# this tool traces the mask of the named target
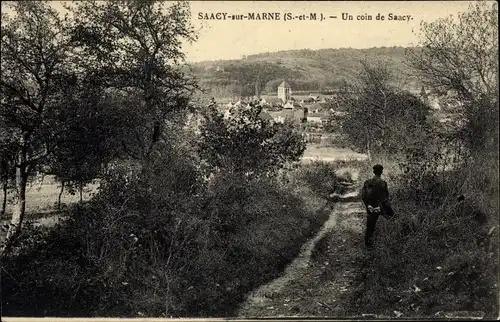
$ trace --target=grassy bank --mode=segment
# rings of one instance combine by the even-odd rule
[[[416,195],[412,186],[407,183],[397,168],[387,163],[387,177],[393,198],[393,206],[399,217],[393,221],[379,220],[376,247],[366,259],[362,271],[358,276],[357,287],[350,295],[348,315],[362,312],[370,312],[391,316],[396,310],[406,317],[444,317],[448,312],[463,311],[481,311],[489,318],[498,317],[498,168],[498,161],[482,159],[458,171],[437,173],[431,178],[422,177],[425,195]],[[367,167],[365,177],[370,172]]]

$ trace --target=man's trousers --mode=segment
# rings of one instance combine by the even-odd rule
[[[368,248],[369,247],[373,246],[373,242],[376,225],[379,215],[380,214],[367,214],[366,228],[365,235],[365,244]]]

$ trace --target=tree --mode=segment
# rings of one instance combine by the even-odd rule
[[[34,171],[37,165],[48,156],[55,147],[55,143],[61,136],[53,111],[54,102],[58,101],[65,84],[74,80],[68,71],[69,51],[69,44],[66,31],[66,19],[62,17],[44,1],[30,1],[28,2],[15,2],[10,5],[14,12],[12,17],[2,13],[1,40],[1,78],[0,82],[2,97],[0,113],[4,119],[7,128],[13,139],[15,154],[15,185],[16,191],[14,199],[15,206],[7,235],[0,252],[2,256],[9,251],[12,242],[19,233],[25,213],[26,193],[26,186],[30,172]]]
[[[0,180],[2,187],[2,207],[0,211],[0,215],[4,215],[6,211],[8,192],[9,186],[10,188],[10,183],[14,181],[15,175],[15,142],[14,142],[11,134],[9,134],[7,126],[0,121]]]
[[[44,164],[45,168],[39,171],[54,175],[57,180],[61,182],[61,190],[58,201],[60,207],[60,199],[65,187],[71,191],[80,190],[80,201],[82,201],[82,190],[85,185],[100,177],[105,167],[112,161],[125,155],[120,143],[123,137],[127,134],[129,129],[137,126],[138,118],[133,114],[128,113],[134,101],[121,101],[114,95],[106,95],[101,87],[93,88],[84,82],[80,82],[71,88],[67,88],[65,93],[68,97],[64,101],[66,106],[60,109],[58,119],[65,128],[65,137],[60,142],[48,161]],[[117,105],[128,107],[119,109]]]
[[[271,91],[276,91],[277,86],[283,81],[283,78],[292,78],[297,74],[285,67],[275,64],[256,61],[258,62],[239,62],[227,65],[226,69],[230,74],[232,79],[236,79],[240,87],[241,96],[251,96],[260,94],[265,88],[268,92]],[[274,90],[269,85],[270,80],[275,80],[276,84]]]
[[[401,91],[395,86],[391,85],[392,76],[387,67],[381,66],[372,67],[363,62],[363,69],[359,76],[357,83],[346,86],[340,99],[347,112],[341,121],[342,131],[356,148],[367,153],[370,159],[373,154],[385,153],[396,154],[402,151],[403,146],[419,144],[427,132],[427,124],[426,117],[430,109],[414,95]]]
[[[7,253],[19,232],[24,218],[26,198],[26,185],[30,176],[40,172],[48,172],[61,178],[82,185],[98,174],[99,167],[124,151],[137,151],[139,147],[147,150],[141,137],[136,133],[141,144],[124,144],[134,138],[130,133],[151,123],[153,112],[147,114],[137,107],[144,106],[144,100],[139,99],[142,94],[132,83],[141,79],[132,66],[122,64],[117,73],[111,73],[101,63],[106,59],[81,59],[85,49],[74,45],[79,41],[74,34],[77,23],[70,24],[68,16],[61,17],[46,1],[34,2],[17,2],[11,5],[14,13],[11,19],[6,13],[2,17],[2,59],[1,86],[2,96],[1,113],[6,135],[2,135],[2,147],[7,146],[15,157],[9,168],[15,169],[15,205],[11,222],[5,241],[2,245],[2,255]],[[169,95],[180,99],[168,102],[174,111],[178,105],[184,107],[186,98],[178,91]],[[154,141],[160,139],[161,129],[153,131]],[[124,75],[130,76],[125,82],[121,79]],[[151,101],[157,96],[151,94]]]
[[[468,11],[458,15],[455,21],[452,16],[432,22],[421,22],[422,38],[418,48],[411,50],[407,53],[407,65],[414,70],[426,86],[436,91],[448,93],[460,101],[461,105],[454,108],[465,119],[462,138],[471,150],[480,151],[487,147],[496,149],[498,134],[498,8],[496,2],[476,2],[471,4]]]
[[[188,77],[176,66],[184,57],[181,48],[182,40],[193,41],[195,37],[190,21],[189,5],[185,3],[178,3],[168,6],[164,1],[87,1],[77,2],[67,8],[75,15],[72,29],[73,43],[84,58],[82,63],[89,72],[89,77],[96,83],[121,95],[131,97],[139,103],[134,108],[142,121],[142,125],[133,127],[123,141],[131,157],[142,160],[147,164],[149,157],[162,137],[166,123],[173,113],[188,110],[189,98],[195,86],[194,81]]]
[[[326,132],[333,133],[341,133],[342,131],[342,125],[341,127],[342,121],[342,117],[330,111],[327,116],[326,120],[324,122],[323,127]]]
[[[261,106],[251,106],[233,110],[227,118],[212,105],[207,110],[201,129],[199,148],[201,158],[207,163],[211,171],[217,171],[223,169],[227,171],[240,173],[252,176],[258,176],[262,174],[271,174],[276,170],[283,167],[287,162],[298,161],[305,149],[305,143],[302,136],[291,123],[274,123],[261,118]]]

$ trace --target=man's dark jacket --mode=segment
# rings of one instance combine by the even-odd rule
[[[375,177],[365,181],[362,191],[362,199],[368,212],[368,205],[375,207],[381,207],[382,212],[387,215],[392,216],[393,214],[392,209],[389,203],[389,197],[388,186],[386,182],[379,177]]]

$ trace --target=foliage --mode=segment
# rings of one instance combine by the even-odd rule
[[[165,129],[165,121],[171,118],[173,113],[189,110],[188,101],[195,83],[175,66],[182,61],[184,56],[181,50],[182,41],[192,41],[196,38],[190,22],[190,13],[188,5],[182,2],[169,5],[159,1],[84,1],[73,3],[69,8],[74,16],[71,32],[73,44],[84,58],[80,63],[87,72],[87,80],[117,94],[133,98],[139,102],[135,107],[143,122],[130,130],[130,135],[124,138],[123,144],[127,145],[131,157],[146,160],[161,139]]]
[[[60,97],[62,88],[70,75],[65,65],[67,61],[68,41],[65,37],[63,22],[55,11],[50,8],[45,2],[17,3],[12,5],[17,14],[12,18],[3,13],[6,23],[2,23],[2,75],[1,86],[3,96],[1,114],[5,124],[5,132],[9,134],[11,142],[18,142],[23,135],[27,152],[26,164],[34,164],[40,158],[48,155],[44,152],[53,150],[53,140],[61,135],[58,131],[55,119],[50,111],[52,102]],[[20,144],[15,144],[17,152],[23,148]]]
[[[358,72],[362,69],[361,60],[371,61],[376,60],[381,60],[387,63],[390,69],[394,70],[396,74],[408,74],[407,69],[403,62],[406,48],[400,47],[379,47],[381,48],[357,49],[349,48],[310,50],[294,50],[252,55],[240,60],[199,62],[192,65],[191,72],[199,81],[203,88],[209,90],[214,89],[214,97],[228,97],[240,95],[240,78],[247,79],[244,83],[249,85],[243,88],[241,95],[246,96],[255,95],[255,77],[251,78],[244,75],[254,75],[256,73],[264,73],[259,83],[266,87],[262,88],[266,93],[275,94],[278,86],[285,77],[290,83],[293,91],[315,91],[337,89],[341,88],[343,82],[354,80]],[[217,96],[217,91],[220,87],[235,84],[234,88],[227,88],[225,93],[221,93]],[[240,75],[232,71],[245,71],[245,74]],[[261,70],[252,70],[253,66],[261,67]],[[225,71],[217,70],[214,66],[220,66]]]
[[[82,82],[78,82],[71,86],[66,87],[66,93],[65,106],[57,110],[56,118],[61,122],[60,126],[64,127],[65,135],[46,162],[44,162],[38,170],[43,173],[52,174],[65,186],[69,188],[82,187],[101,176],[103,170],[113,159],[125,155],[120,142],[130,129],[138,126],[140,118],[135,118],[132,109],[123,108],[117,109],[118,104],[129,108],[131,101],[120,101],[115,97],[104,94],[101,88],[93,88]]]
[[[328,113],[325,121],[323,127],[326,132],[331,133],[342,133],[342,117],[338,117],[340,116],[333,114],[335,113]]]
[[[392,185],[392,203],[398,217],[392,221],[379,220],[376,247],[372,254],[366,258],[366,266],[361,274],[364,282],[351,297],[352,310],[357,311],[361,310],[375,313],[390,314],[396,308],[407,317],[442,316],[443,312],[460,311],[482,311],[487,318],[498,316],[498,236],[498,162],[488,158],[478,159],[475,163],[459,170],[433,173],[433,182],[424,182],[426,198],[413,198],[406,182],[397,178]]]
[[[327,198],[330,194],[335,193],[343,193],[342,186],[338,183],[341,181],[336,172],[336,167],[328,163],[322,162],[316,162],[302,166],[301,173],[300,177],[311,189],[315,193],[324,198]]]
[[[31,174],[36,173],[38,166],[48,159],[65,135],[63,123],[55,117],[57,109],[64,104],[64,88],[75,80],[71,60],[69,40],[67,33],[67,17],[61,17],[47,2],[17,2],[10,5],[15,13],[12,17],[2,12],[1,43],[2,58],[1,63],[2,70],[0,84],[2,98],[0,114],[5,121],[6,131],[9,137],[8,144],[16,160],[10,164],[11,171],[16,173],[15,180],[16,191],[14,211],[7,235],[3,241],[0,256],[9,251],[12,240],[18,235],[24,218],[26,185]]]
[[[350,90],[345,91],[341,98],[342,103],[345,107],[347,115],[340,121],[342,130],[354,147],[371,155],[382,153],[399,154],[405,148],[418,146],[428,135],[428,130],[427,116],[430,109],[416,97],[409,93],[401,91],[390,85],[391,74],[387,68],[383,66],[372,67],[365,63],[357,85],[347,85]]]
[[[152,154],[165,138],[165,130],[170,122],[179,122],[180,116],[189,109],[188,102],[194,83],[174,66],[184,57],[180,49],[182,39],[193,40],[193,32],[189,23],[189,9],[184,2],[168,6],[163,3],[134,1],[108,2],[86,1],[75,3],[66,8],[73,14],[62,17],[45,1],[12,4],[13,16],[2,15],[2,99],[1,114],[5,119],[8,130],[2,133],[2,147],[14,148],[16,163],[8,166],[16,170],[16,206],[6,244],[18,234],[24,217],[25,191],[29,175],[39,172],[51,172],[64,182],[77,183],[80,187],[98,176],[107,163],[119,157],[130,157],[149,162]]]
[[[261,106],[253,106],[234,109],[227,118],[212,105],[208,109],[201,128],[201,134],[199,146],[200,156],[207,164],[210,171],[223,169],[227,171],[244,173],[257,176],[267,173],[272,173],[283,167],[289,162],[298,161],[305,148],[305,143],[301,135],[291,123],[273,123],[260,117]]]
[[[117,173],[106,179],[98,196],[88,204],[79,205],[64,224],[47,235],[26,231],[16,246],[19,255],[10,259],[5,267],[8,277],[3,280],[3,294],[10,299],[4,306],[4,313],[11,315],[56,316],[74,315],[91,316],[231,316],[247,292],[277,276],[287,263],[295,257],[304,241],[320,227],[326,216],[317,200],[307,204],[288,188],[268,178],[245,181],[238,174],[226,173],[215,176],[208,186],[196,180],[198,173],[185,152],[173,147],[164,151],[178,151],[158,157],[150,173],[138,172],[137,180]],[[28,287],[31,306],[24,306],[26,291]],[[53,249],[63,241],[70,251],[65,248]],[[49,289],[51,296],[46,296]]]
[[[498,144],[498,28],[498,10],[497,3],[479,2],[470,5],[469,10],[459,15],[455,21],[452,16],[432,22],[422,22],[421,51],[408,51],[407,64],[414,69],[426,86],[438,92],[443,92],[459,101],[454,110],[465,120],[463,126],[466,133],[462,138],[471,150],[481,151],[485,148],[496,149]],[[497,135],[488,136],[491,131]]]

